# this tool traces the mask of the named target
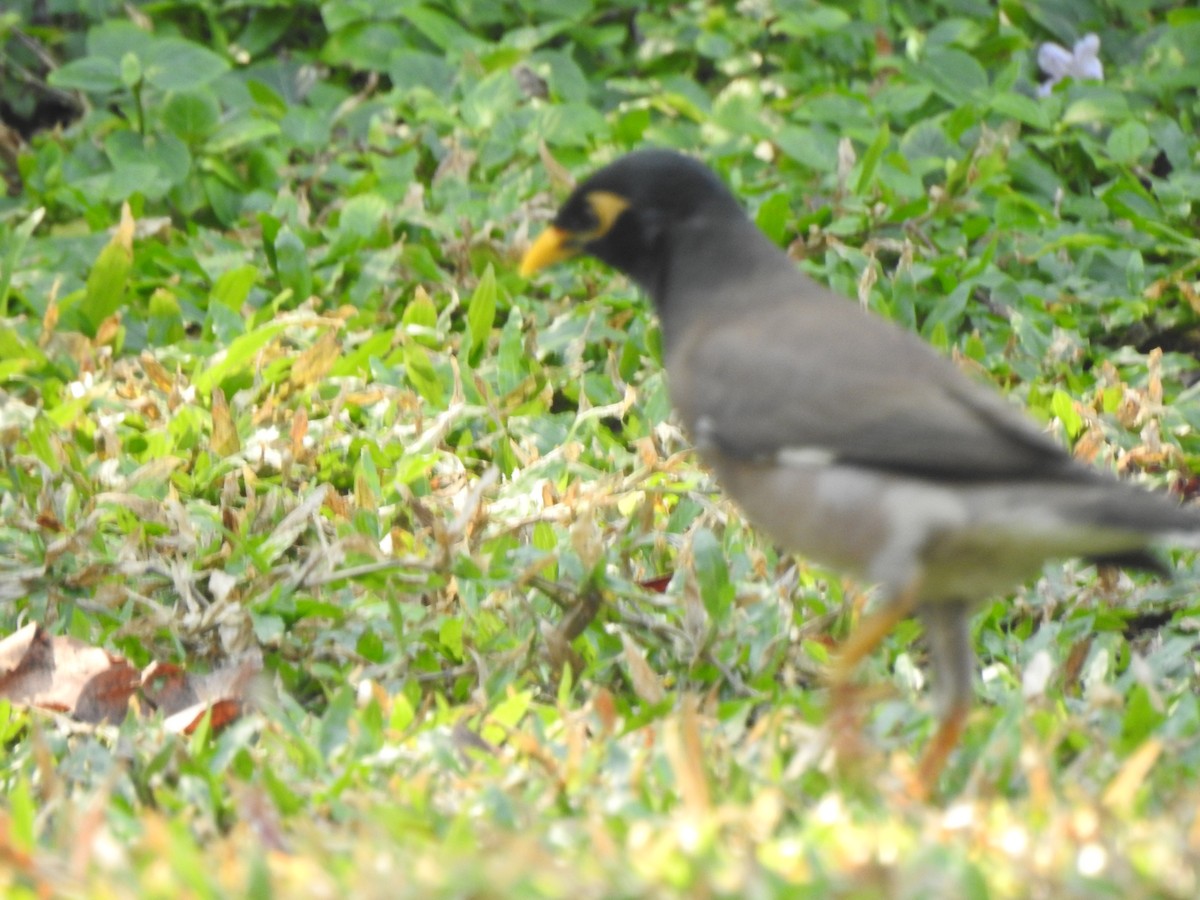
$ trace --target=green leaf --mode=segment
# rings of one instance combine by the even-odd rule
[[[337,228],[337,246],[339,250],[359,247],[378,233],[387,216],[389,205],[382,196],[373,193],[355,196],[347,200],[340,211]]]
[[[443,51],[451,49],[464,50],[475,46],[480,42],[464,28],[456,19],[424,6],[410,5],[402,11],[401,15],[411,23],[418,31],[438,48]]]
[[[222,124],[211,137],[205,146],[205,150],[210,154],[221,155],[250,144],[259,144],[280,135],[280,127],[275,121],[243,116]]]
[[[174,344],[183,339],[185,333],[181,308],[175,295],[163,288],[159,288],[151,295],[148,306],[148,337],[151,345],[164,346]]]
[[[198,393],[206,396],[228,378],[253,371],[257,368],[260,351],[287,326],[284,322],[270,321],[234,339],[225,350],[207,362],[194,376],[193,383]]]
[[[88,276],[84,295],[76,310],[81,318],[80,324],[89,336],[95,336],[101,323],[119,309],[123,302],[130,272],[133,264],[133,245],[134,223],[127,205],[123,211],[121,223],[117,226],[111,239],[98,256]]]
[[[534,699],[533,691],[512,691],[498,704],[489,711],[486,723],[480,734],[486,740],[497,745],[502,743],[508,738],[510,731],[516,727],[529,711]]]
[[[10,234],[0,245],[3,251],[0,257],[0,318],[8,318],[8,299],[13,275],[19,266],[22,255],[34,231],[43,219],[45,214],[45,207],[38,207],[31,212]]]
[[[343,686],[332,697],[320,723],[317,742],[322,758],[326,760],[333,760],[350,743],[350,722],[355,710],[355,694],[349,686]]]
[[[1044,131],[1050,129],[1051,123],[1046,111],[1046,104],[1040,103],[1036,99],[1011,91],[994,94],[991,98],[989,106],[992,111]]]
[[[379,664],[385,662],[387,655],[385,646],[380,636],[373,631],[367,631],[361,634],[355,648],[357,653],[369,662]]]
[[[954,48],[945,48],[931,51],[926,58],[914,67],[914,76],[925,81],[941,96],[955,106],[962,106],[981,101],[985,98],[988,85],[987,73],[973,56]]]
[[[181,140],[193,144],[201,142],[207,138],[217,126],[220,116],[220,105],[209,91],[201,90],[190,92],[173,94],[162,109],[162,118],[164,125]]]
[[[251,290],[257,282],[259,271],[255,266],[246,265],[231,269],[221,274],[214,283],[211,295],[212,301],[219,303],[232,310],[240,312],[248,297]]]
[[[274,249],[276,260],[276,270],[282,287],[291,290],[297,300],[302,302],[312,295],[313,279],[307,256],[307,249],[304,243],[289,226],[285,225],[280,228],[274,242]]]
[[[1152,735],[1166,717],[1145,686],[1141,684],[1132,684],[1125,698],[1124,712],[1120,745],[1128,752]]]
[[[89,30],[86,41],[88,56],[108,59],[116,63],[129,52],[144,58],[156,40],[154,36],[128,19],[115,18],[104,22]]]
[[[321,61],[331,65],[350,66],[367,70],[386,71],[389,61],[411,42],[413,36],[410,29],[402,29],[393,23],[379,21],[375,15],[369,15],[370,20],[349,24],[332,31],[321,51]],[[398,86],[405,87],[405,81],[394,81]],[[323,4],[326,10],[334,4]]]
[[[1138,121],[1126,121],[1114,128],[1110,134],[1106,143],[1106,148],[1110,157],[1121,164],[1130,165],[1137,163],[1150,147],[1151,141],[1149,130]]]
[[[1100,123],[1126,120],[1129,116],[1129,107],[1127,98],[1122,91],[1100,85],[1085,84],[1073,86],[1071,96],[1079,98],[1069,103],[1061,118],[1061,122],[1066,125]]]
[[[463,622],[461,618],[455,617],[448,617],[443,620],[439,629],[438,640],[442,647],[456,660],[462,659],[464,647],[463,638]]]
[[[1082,430],[1084,423],[1076,407],[1074,398],[1062,390],[1056,390],[1051,399],[1051,409],[1053,413],[1062,423],[1069,437],[1073,440],[1078,437]]]
[[[778,18],[771,26],[771,30],[794,38],[805,39],[818,38],[846,27],[852,21],[850,13],[831,5],[814,3],[815,4],[782,4],[777,14]]]
[[[411,92],[417,88],[424,88],[442,97],[451,94],[456,78],[456,72],[443,56],[415,50],[401,50],[388,53],[390,58],[386,70],[397,90],[404,92]]]
[[[879,162],[890,143],[891,135],[889,129],[886,124],[877,132],[876,136],[859,163],[859,174],[855,187],[855,194],[864,194],[873,181]]]
[[[115,60],[92,56],[88,56],[68,63],[50,72],[46,80],[52,86],[66,90],[76,90],[94,94],[107,93],[119,90],[124,87],[120,64]]]
[[[1142,253],[1136,250],[1131,250],[1126,267],[1126,288],[1130,295],[1140,297],[1146,289],[1146,273],[1145,260]]]
[[[14,852],[24,855],[33,853],[37,839],[37,808],[28,778],[22,775],[15,778],[15,782],[7,792],[6,804],[8,811],[8,839],[11,843]]]
[[[789,193],[781,191],[773,194],[760,205],[755,217],[757,226],[776,244],[781,245],[785,242],[787,224],[791,213],[791,198]]]
[[[183,183],[191,171],[191,155],[185,144],[172,134],[163,134],[143,136],[127,129],[111,133],[105,143],[105,150],[116,172],[112,193],[122,200],[135,193],[155,199],[162,197],[171,189]]]
[[[427,402],[440,409],[445,407],[445,392],[442,384],[428,354],[417,342],[409,340],[404,347],[404,359],[406,376],[413,387]]]
[[[142,81],[144,75],[140,59],[134,52],[126,52],[121,59],[119,65],[121,81],[126,88],[135,89]]]
[[[144,74],[147,82],[164,91],[194,91],[212,82],[229,70],[230,66],[227,60],[198,44],[181,38],[155,38],[143,59]]]
[[[418,286],[412,298],[406,305],[401,320],[402,325],[409,336],[426,346],[438,348],[442,343],[442,337],[438,329],[438,311],[436,305],[424,290]]]
[[[506,321],[502,327],[497,354],[498,382],[498,390],[501,396],[508,396],[525,383],[532,363],[526,350],[522,316],[515,306],[509,313]]]
[[[802,165],[819,172],[831,172],[836,171],[838,136],[823,126],[809,127],[789,126],[784,128],[776,135],[775,140],[780,149],[786,156]]]
[[[734,587],[730,580],[729,566],[723,548],[711,531],[701,527],[693,533],[691,547],[695,573],[703,604],[713,621],[720,621],[724,619],[735,597]]]
[[[0,325],[0,384],[31,369],[44,367],[48,361],[45,353],[31,341],[24,337],[11,327]]]
[[[467,314],[468,361],[472,367],[477,366],[487,347],[494,323],[497,303],[497,286],[493,268],[489,263],[469,302]]]

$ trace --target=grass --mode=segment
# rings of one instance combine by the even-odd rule
[[[1195,896],[1200,847],[1195,555],[1172,550],[1173,583],[1066,564],[978,611],[979,701],[933,803],[907,802],[900,787],[934,726],[918,626],[906,622],[862,668],[868,712],[857,766],[833,766],[822,668],[862,610],[860,587],[779,551],[745,524],[696,460],[669,411],[657,326],[631,286],[594,264],[524,282],[515,261],[577,176],[646,143],[692,150],[720,171],[765,230],[817,278],[911,329],[1026,407],[1084,459],[1193,500],[1200,449],[1196,379],[1197,15],[1168,3],[910,3],[787,6],[547,4],[421,4],[380,11],[341,2],[211,8],[188,2],[103,15],[81,3],[39,20],[26,2],[1,15],[6,196],[0,214],[0,634],[34,623],[149,672],[119,724],[13,701],[13,675],[0,675],[1,884],[8,896],[1020,897]],[[1038,44],[1099,33],[1105,77],[1036,94]],[[172,719],[160,691],[176,665],[206,711]]]

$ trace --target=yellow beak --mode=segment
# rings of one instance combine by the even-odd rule
[[[520,274],[524,277],[528,277],[534,273],[552,264],[576,255],[579,251],[571,245],[571,234],[561,228],[550,226],[540,234],[525,254],[520,265]]]

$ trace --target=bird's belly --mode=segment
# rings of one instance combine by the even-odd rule
[[[874,559],[893,541],[895,525],[883,511],[879,501],[884,479],[875,474],[842,467],[820,465],[760,465],[718,458],[710,461],[721,484],[752,522],[779,544],[818,563],[839,570],[863,580],[877,580]]]
[[[1008,590],[1036,576],[1047,559],[1118,552],[1145,545],[1144,535],[1066,520],[1056,514],[1055,489],[1039,485],[985,486],[942,485],[897,475],[838,465],[759,465],[714,458],[711,462],[720,482],[754,523],[784,547],[817,562],[883,588],[885,595],[895,596],[916,584],[920,603],[979,601]]]

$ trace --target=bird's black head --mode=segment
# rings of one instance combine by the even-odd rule
[[[577,187],[562,206],[550,227],[539,237],[522,260],[521,270],[526,276],[559,260],[583,253],[597,257],[647,287],[652,285],[663,254],[663,236],[692,219],[711,215],[714,219],[743,214],[734,197],[713,172],[696,160],[673,151],[653,149],[634,152],[597,171]]]

